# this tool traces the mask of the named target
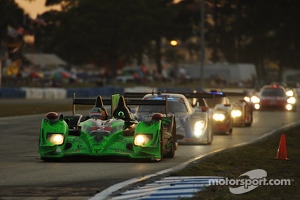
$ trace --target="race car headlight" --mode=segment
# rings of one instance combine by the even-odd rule
[[[287,99],[287,103],[291,104],[295,104],[296,102],[296,98],[295,97],[291,97]]]
[[[224,121],[225,119],[225,115],[221,113],[217,113],[213,114],[213,119],[216,121]]]
[[[138,134],[140,135],[136,135],[134,139],[134,145],[138,146],[142,146],[148,143],[151,139],[151,135],[150,135]]]
[[[59,145],[63,144],[64,140],[64,135],[62,134],[48,134],[48,140],[55,145]]]
[[[289,104],[286,105],[286,110],[290,111],[291,110],[293,109],[293,105]]]
[[[294,94],[295,93],[291,90],[287,90],[289,91],[286,91],[286,95],[289,96],[293,96]]]
[[[202,135],[203,131],[203,129],[205,126],[205,122],[202,120],[198,120],[200,121],[196,121],[194,125],[194,134],[196,137]]]
[[[246,96],[245,95],[244,99],[246,102],[250,102],[251,101],[250,97]]]
[[[231,114],[233,118],[240,117],[242,116],[242,111],[237,109],[233,110],[232,110]]]
[[[252,96],[251,98],[251,102],[255,104],[260,102],[260,99],[256,96]]]

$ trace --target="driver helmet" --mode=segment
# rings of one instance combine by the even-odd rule
[[[89,113],[89,117],[91,118],[105,120],[107,119],[107,114],[106,110],[102,107],[95,107],[91,109]]]

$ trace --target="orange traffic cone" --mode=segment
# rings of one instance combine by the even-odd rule
[[[285,134],[282,134],[281,137],[279,145],[277,152],[277,156],[276,159],[287,160],[288,160],[287,156],[286,143],[286,139]]]

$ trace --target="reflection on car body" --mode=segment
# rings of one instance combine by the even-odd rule
[[[213,140],[212,131],[212,125],[211,114],[210,110],[206,109],[201,110],[200,108],[193,108],[190,102],[185,95],[177,93],[161,93],[157,94],[146,94],[143,98],[143,100],[154,100],[167,99],[168,104],[167,108],[167,112],[175,115],[176,125],[176,134],[182,137],[177,139],[179,144],[211,144]],[[164,107],[160,106],[139,106],[135,114],[137,118],[142,120],[151,117],[154,113],[161,112],[166,112]]]
[[[224,94],[220,96],[216,96],[213,98],[207,98],[206,100],[209,106],[213,111],[213,132],[216,133],[222,133],[231,134],[233,130],[233,118],[231,112],[232,114],[232,106],[227,96],[222,92],[214,92],[216,91],[210,93],[220,94]]]

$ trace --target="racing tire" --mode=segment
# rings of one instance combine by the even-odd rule
[[[207,143],[205,144],[210,145],[211,145],[213,141],[213,133],[211,133],[210,136],[208,134]]]
[[[233,130],[232,126],[226,133],[225,131],[225,134],[230,135],[232,134]]]
[[[163,156],[163,133],[161,129],[160,134],[159,144],[160,148],[160,157],[158,158],[159,157],[153,158],[151,158],[151,161],[158,162],[162,160]]]
[[[244,125],[247,127],[251,127],[253,120],[253,114],[251,114],[251,118],[250,122],[249,122]]]
[[[231,126],[227,133],[229,135],[231,135],[233,131],[233,120],[231,120]]]
[[[157,161],[161,161],[163,157],[163,148],[164,150],[163,143],[163,133],[161,129],[160,140],[160,158],[157,159]]]
[[[41,157],[40,159],[45,162],[61,162],[62,160],[62,158],[49,158]]]
[[[208,145],[211,145],[213,141],[213,136],[214,134],[212,129],[212,125],[210,122],[209,127],[210,132],[207,134],[207,142],[204,144]]]
[[[166,153],[163,157],[168,158],[173,158],[175,156],[176,146],[176,127],[174,118],[173,117],[172,129],[171,127],[172,131],[172,137],[170,145],[171,145],[167,152]]]
[[[250,123],[246,123],[245,126],[247,127],[251,127],[252,123],[253,122],[248,122]]]

